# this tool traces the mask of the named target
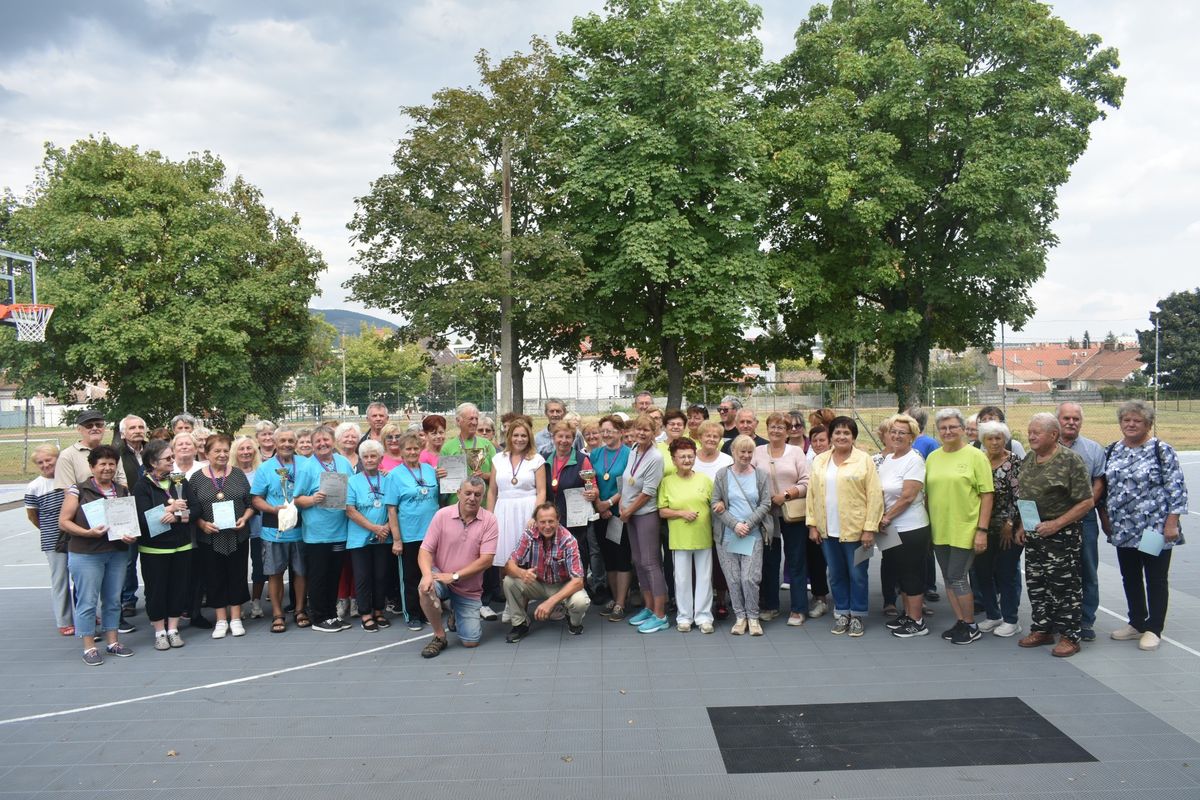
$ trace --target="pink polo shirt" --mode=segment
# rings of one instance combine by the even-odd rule
[[[460,516],[459,505],[455,504],[438,510],[430,523],[420,548],[433,554],[435,571],[452,573],[465,568],[486,553],[490,559],[495,555],[498,542],[498,527],[496,518],[489,510],[481,508],[474,520],[465,526]],[[482,592],[483,572],[462,579],[448,587],[455,593],[471,599],[480,599]]]

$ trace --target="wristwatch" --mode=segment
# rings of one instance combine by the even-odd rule
[[[459,581],[460,577],[459,572],[455,572],[451,574],[451,583],[455,583]]]

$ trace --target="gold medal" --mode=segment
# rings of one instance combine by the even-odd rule
[[[216,499],[219,501],[223,501],[225,498],[225,496],[223,492],[218,492],[216,495]]]
[[[606,481],[610,481],[610,474],[606,471],[603,475],[603,479]]]
[[[635,479],[631,477],[628,481],[629,486],[634,486],[635,484]]]
[[[557,488],[559,483],[558,479],[553,479],[551,483],[552,488]]]
[[[515,487],[518,483],[518,480],[516,476],[514,474],[514,476],[511,480],[511,484]]]

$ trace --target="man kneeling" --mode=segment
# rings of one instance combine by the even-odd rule
[[[584,589],[584,574],[578,544],[572,534],[559,523],[558,513],[553,503],[545,502],[535,509],[534,524],[523,533],[519,544],[505,564],[503,588],[513,626],[505,641],[517,643],[529,633],[527,606],[530,600],[540,601],[533,614],[538,621],[547,621],[557,605],[565,601],[568,614],[568,629],[572,635],[582,634],[584,617],[591,603]]]

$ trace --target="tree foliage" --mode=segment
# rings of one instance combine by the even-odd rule
[[[57,306],[44,344],[18,343],[9,332],[0,337],[0,367],[27,392],[42,392],[65,401],[86,383],[107,383],[107,396],[97,405],[112,417],[135,412],[158,424],[182,408],[182,371],[186,363],[189,409],[210,418],[223,431],[238,428],[247,414],[276,415],[280,409],[280,389],[296,370],[296,354],[304,352],[315,327],[306,310],[324,261],[297,235],[298,219],[282,220],[263,205],[260,191],[239,177],[228,182],[222,161],[207,152],[176,163],[156,152],[121,146],[104,137],[81,140],[66,151],[48,144],[43,165],[27,200],[12,210],[2,230],[5,246],[38,257],[39,300]]]
[[[567,121],[563,141],[566,206],[572,244],[578,248],[593,277],[590,310],[581,322],[593,352],[606,362],[628,368],[628,349],[635,350],[644,373],[665,372],[668,405],[679,405],[687,376],[704,376],[710,381],[741,379],[743,366],[756,360],[754,345],[743,338],[748,325],[762,321],[774,302],[774,287],[765,272],[756,225],[767,200],[758,177],[766,147],[756,125],[759,104],[754,85],[761,62],[761,45],[755,34],[761,11],[744,0],[612,0],[605,15],[580,16],[560,39],[570,77],[563,91]]]
[[[1200,335],[1200,288],[1190,291],[1174,292],[1158,302],[1156,310],[1150,312],[1150,329],[1137,331],[1142,358],[1146,363],[1145,371],[1153,377],[1155,368],[1155,322],[1158,326],[1158,368],[1161,387],[1170,390],[1195,392],[1200,390]]]
[[[1123,90],[1115,50],[1101,48],[1098,36],[1077,34],[1036,0],[1011,0],[981,4],[972,0],[837,0],[831,7],[817,5],[796,33],[796,49],[773,69],[764,131],[777,148],[771,158],[771,212],[764,232],[772,246],[772,260],[784,275],[782,308],[790,341],[811,345],[818,333],[830,351],[843,342],[864,342],[895,351],[894,383],[902,406],[918,400],[926,382],[930,347],[989,346],[997,320],[1019,329],[1034,310],[1027,289],[1043,274],[1047,250],[1057,242],[1050,226],[1057,215],[1056,194],[1088,143],[1090,126],[1103,116],[1102,105],[1118,106]]]
[[[485,363],[493,363],[500,346],[500,296],[507,291],[513,298],[513,328],[516,371],[513,380],[515,406],[520,403],[522,369],[556,352],[577,357],[580,339],[575,311],[581,306],[588,277],[577,254],[567,247],[554,226],[561,178],[549,146],[561,123],[556,98],[562,72],[546,41],[534,38],[529,54],[518,53],[494,65],[485,51],[476,56],[481,88],[447,88],[435,93],[432,104],[402,109],[414,122],[395,150],[392,172],[375,180],[368,195],[357,199],[357,210],[349,226],[360,249],[357,260],[362,271],[346,283],[353,299],[404,316],[399,335],[405,342],[429,341],[432,349],[444,348],[453,333],[473,342],[471,352]],[[507,280],[501,268],[502,142],[508,135],[512,154],[512,278]]]

